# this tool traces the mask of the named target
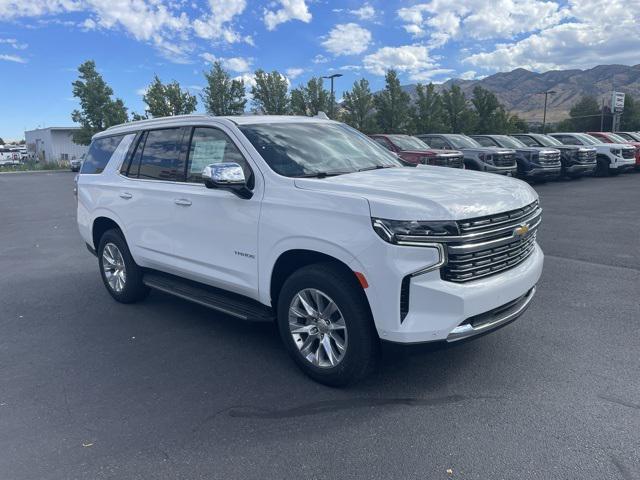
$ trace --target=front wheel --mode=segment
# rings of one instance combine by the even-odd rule
[[[143,273],[141,268],[136,264],[131,255],[126,242],[121,232],[115,228],[104,233],[101,237],[97,251],[101,276],[104,284],[108,291],[115,300],[122,303],[133,303],[146,297],[149,291],[143,282]]]
[[[355,276],[330,263],[323,263],[304,267],[293,274],[285,281],[278,299],[278,326],[284,344],[292,358],[305,373],[318,382],[332,386],[343,386],[360,380],[373,370],[379,353],[379,342],[365,295]]]

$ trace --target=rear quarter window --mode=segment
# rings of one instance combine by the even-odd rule
[[[104,137],[97,139],[92,142],[83,162],[80,173],[85,174],[98,174],[102,172],[108,163],[111,157],[124,137],[124,135],[118,135],[116,136]]]

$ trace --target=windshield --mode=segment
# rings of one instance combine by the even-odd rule
[[[502,147],[505,148],[526,148],[526,145],[519,140],[510,137],[505,135],[495,135],[491,137]]]
[[[477,141],[471,138],[464,135],[453,134],[446,137],[454,147],[458,149],[471,148],[475,148],[482,147]]]
[[[429,146],[421,140],[415,137],[407,135],[389,135],[388,137],[396,146],[402,150],[424,150],[429,148]]]
[[[555,138],[551,137],[547,135],[536,135],[535,137],[542,146],[548,147],[563,146],[564,144]]]
[[[582,133],[579,133],[574,135],[585,143],[589,145],[599,145],[603,143],[602,141],[590,135]]]
[[[640,134],[636,134],[628,132],[617,132],[616,135],[623,137],[630,141],[640,141]]]
[[[619,143],[628,143],[628,140],[624,138],[617,134],[613,133],[609,133],[608,135],[614,142]]]
[[[260,154],[272,170],[281,175],[289,177],[336,175],[370,169],[401,166],[396,157],[370,139],[359,132],[343,124],[302,122],[243,125],[238,127]]]

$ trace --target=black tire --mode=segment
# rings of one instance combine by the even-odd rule
[[[326,385],[338,387],[354,383],[364,378],[375,369],[380,350],[380,343],[365,295],[355,276],[332,263],[320,263],[304,267],[292,274],[285,282],[279,294],[277,309],[278,326],[285,348],[299,367],[311,378]],[[337,306],[344,320],[348,337],[342,359],[334,366],[317,366],[303,356],[290,331],[289,324],[289,310],[296,295],[306,289],[316,289],[331,299]]]
[[[114,299],[121,303],[133,303],[143,299],[149,294],[149,288],[143,284],[143,270],[136,264],[131,255],[127,244],[121,231],[117,229],[110,229],[103,234],[100,240],[97,253],[100,272],[103,282],[107,290]],[[121,255],[124,265],[126,280],[122,289],[118,291],[112,287],[107,279],[103,257],[106,245],[114,245],[118,250]]]
[[[597,157],[597,166],[595,172],[595,176],[604,177],[608,176],[611,172],[610,165],[610,161],[605,157]]]

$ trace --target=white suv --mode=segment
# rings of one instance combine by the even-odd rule
[[[625,172],[634,169],[636,160],[635,157],[636,152],[634,146],[627,144],[605,143],[601,140],[591,135],[584,133],[564,133],[561,132],[548,134],[566,145],[571,145],[592,147],[596,148],[597,154],[597,165],[596,174],[603,176],[613,173]]]
[[[425,166],[406,168],[390,153],[365,136],[344,124],[319,118],[266,116],[216,117],[186,116],[141,121],[111,128],[95,136],[77,179],[78,226],[89,249],[97,255],[103,282],[115,300],[126,303],[141,300],[151,287],[242,319],[277,319],[283,342],[297,364],[316,381],[340,386],[363,377],[375,364],[381,340],[400,343],[462,340],[493,330],[517,318],[530,303],[543,267],[543,255],[535,239],[542,216],[536,192],[522,181],[484,173]]]

